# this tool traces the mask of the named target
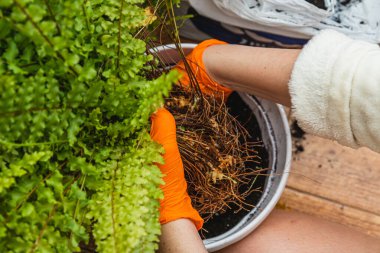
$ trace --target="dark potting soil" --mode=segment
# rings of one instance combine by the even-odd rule
[[[258,122],[250,109],[243,101],[238,94],[233,92],[228,99],[227,104],[230,114],[236,118],[248,131],[250,135],[248,139],[249,142],[262,142],[262,137]],[[223,213],[218,213],[216,214],[204,224],[203,228],[200,232],[202,238],[205,239],[214,237],[222,234],[235,226],[249,211],[243,209],[237,212],[236,212],[240,207],[231,205],[232,208]],[[255,148],[256,153],[261,159],[260,164],[249,162],[245,164],[247,168],[267,168],[269,165],[268,153],[263,144],[260,146]],[[253,191],[245,200],[245,202],[252,205],[256,205],[262,196],[261,192]],[[259,188],[263,190],[268,177],[265,175],[259,175],[252,188]],[[244,192],[243,187],[240,192]]]
[[[347,6],[354,3],[363,1],[361,0],[338,0],[336,6],[336,7],[338,10],[343,6]],[[325,3],[325,0],[304,0],[312,4],[321,9],[327,10],[327,7]]]
[[[312,4],[321,9],[327,10],[327,8],[325,4],[325,1],[323,0],[305,0],[308,2]]]

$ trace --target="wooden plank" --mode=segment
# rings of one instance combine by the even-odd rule
[[[362,232],[378,238],[380,238],[380,216],[375,214],[354,208],[315,196],[290,188],[286,188],[279,202],[279,206],[288,208],[324,218],[331,221],[347,225],[356,229]]]
[[[293,189],[326,199],[350,207],[372,213],[376,215],[380,215],[380,155],[367,149],[363,148],[356,150],[344,147],[334,142],[313,136],[307,135],[305,140],[303,141],[304,151],[295,156],[287,185]]]

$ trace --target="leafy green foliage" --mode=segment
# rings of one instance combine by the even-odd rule
[[[147,80],[144,69],[151,56],[145,54],[146,44],[133,36],[144,25],[145,17],[142,0],[87,0],[83,1],[67,0],[1,0],[0,5],[0,252],[71,252],[79,250],[79,242],[88,242],[90,233],[94,235],[98,252],[152,252],[156,249],[160,228],[158,222],[158,199],[162,196],[158,186],[162,183],[159,169],[152,164],[162,160],[159,147],[151,141],[148,132],[150,114],[163,104],[163,96],[167,95],[171,85],[177,78],[176,73],[170,73],[153,80]]]

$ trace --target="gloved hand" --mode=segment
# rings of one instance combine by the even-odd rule
[[[163,224],[173,221],[180,218],[187,218],[192,220],[198,230],[202,227],[203,221],[198,212],[192,207],[191,200],[187,192],[187,184],[185,180],[183,164],[180,155],[176,139],[176,125],[173,115],[165,109],[160,109],[151,116],[151,130],[150,134],[152,139],[162,145],[165,150],[164,158],[165,164],[160,164],[158,165],[164,175],[163,179],[166,183],[160,187],[162,188],[165,197],[160,202],[160,223]]]
[[[228,88],[224,87],[213,80],[211,78],[207,73],[203,61],[203,53],[206,48],[215,45],[228,44],[225,42],[214,39],[210,39],[202,42],[196,46],[190,54],[186,56],[187,61],[199,84],[202,93],[208,95],[212,95],[216,98],[225,101],[232,92],[232,90]],[[180,81],[181,85],[186,87],[190,85],[190,79],[186,70],[184,62],[180,61],[175,67],[182,75]]]

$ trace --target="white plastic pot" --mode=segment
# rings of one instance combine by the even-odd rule
[[[226,232],[218,236],[204,240],[204,244],[209,252],[219,250],[232,244],[240,240],[252,232],[256,227],[260,225],[273,209],[278,201],[285,187],[290,169],[291,159],[291,139],[289,127],[286,115],[283,107],[272,102],[249,95],[245,93],[239,93],[244,102],[249,106],[256,117],[260,127],[264,144],[269,154],[269,166],[270,172],[264,188],[262,196],[255,208],[250,211],[238,224]],[[180,60],[178,52],[173,44],[160,46],[150,50],[150,51],[168,65],[173,65]],[[193,44],[185,43],[181,45],[185,54],[188,54],[197,44]]]

